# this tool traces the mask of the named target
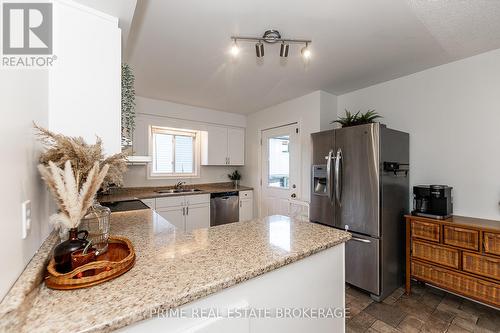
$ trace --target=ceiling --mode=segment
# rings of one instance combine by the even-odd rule
[[[122,32],[122,48],[126,49],[129,34],[136,6],[137,0],[77,0],[75,1],[81,4],[95,9],[118,18],[119,20],[119,26]]]
[[[500,47],[500,1],[490,0],[277,0],[270,1],[255,0],[138,0],[125,58],[134,67],[137,95],[237,113],[250,113],[320,89],[337,95]],[[266,45],[263,61],[256,60],[254,45],[240,43],[242,50],[237,60],[233,60],[228,53],[231,35],[259,35],[271,28],[278,29],[283,37],[312,39],[311,49],[313,53],[311,61],[306,65],[299,55],[300,46],[292,46],[286,63],[279,58],[279,45]]]

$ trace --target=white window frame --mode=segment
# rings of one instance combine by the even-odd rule
[[[148,179],[168,179],[191,178],[200,178],[200,140],[201,136],[199,131],[194,130],[155,126],[149,126],[149,152],[152,157],[152,161],[148,165]],[[178,173],[154,172],[154,164],[156,159],[155,152],[154,134],[158,134],[180,135],[193,137],[193,173]],[[173,148],[174,166],[175,164],[175,145]]]

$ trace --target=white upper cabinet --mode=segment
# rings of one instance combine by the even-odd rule
[[[227,156],[228,132],[227,127],[209,126],[206,131],[202,131],[202,165],[227,165]]]
[[[202,165],[244,165],[244,155],[245,133],[244,128],[238,128],[218,126],[207,126],[206,131],[202,131]]]
[[[245,135],[245,131],[242,129],[232,128],[228,128],[228,157],[230,165],[244,165],[244,161],[245,153],[244,155]]]
[[[106,155],[117,153],[121,151],[121,31],[118,26],[118,19],[90,8],[78,4],[74,2],[54,1],[54,54],[57,58],[49,72],[49,129],[56,132],[71,136],[80,136],[90,143],[94,143],[97,135],[102,139]]]

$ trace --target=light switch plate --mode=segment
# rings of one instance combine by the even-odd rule
[[[31,227],[31,221],[32,215],[31,202],[32,201],[28,200],[22,203],[22,239],[26,239],[28,235],[29,231]]]

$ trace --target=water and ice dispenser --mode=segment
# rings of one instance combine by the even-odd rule
[[[327,195],[327,166],[325,165],[313,165],[312,176],[312,180],[313,194],[322,195]]]

